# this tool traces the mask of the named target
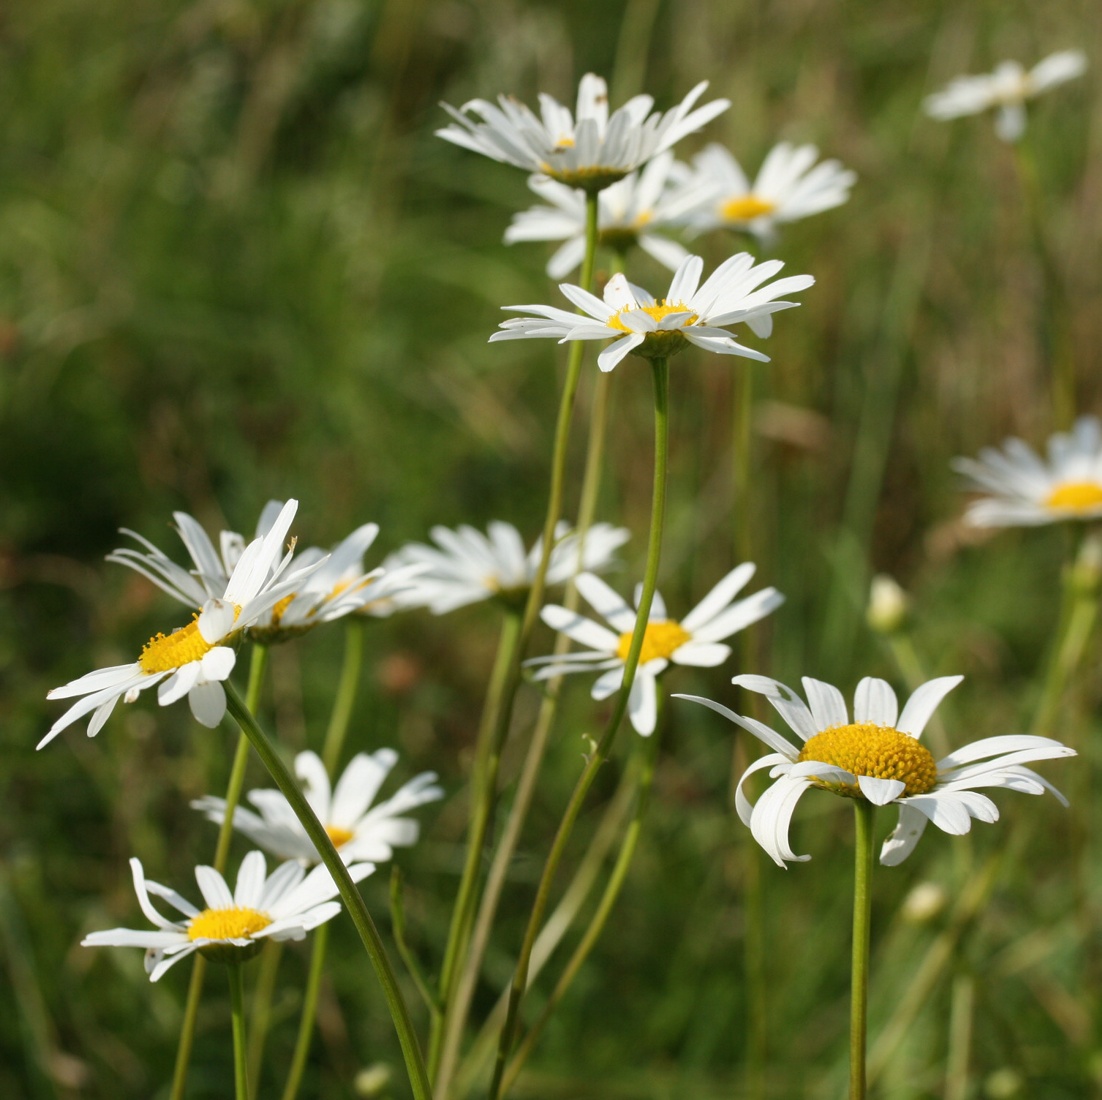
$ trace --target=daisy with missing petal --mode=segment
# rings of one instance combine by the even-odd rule
[[[703,194],[702,185],[684,181],[688,170],[668,152],[652,159],[642,171],[632,174],[601,192],[598,201],[598,243],[622,255],[636,245],[670,270],[675,270],[689,254],[683,246],[656,231],[682,225],[688,213],[698,205]],[[515,215],[504,237],[508,245],[520,241],[565,241],[547,263],[547,275],[559,280],[581,265],[585,251],[586,209],[585,192],[539,175],[529,178],[529,188],[551,205],[536,206]],[[675,192],[667,184],[680,183]]]
[[[784,597],[771,586],[744,599],[734,600],[756,571],[753,563],[743,563],[725,576],[680,622],[669,617],[662,596],[655,591],[627,709],[633,726],[644,737],[655,730],[657,714],[657,680],[670,664],[714,668],[728,658],[732,649],[721,641],[763,618],[783,602]],[[638,613],[597,576],[582,573],[576,581],[578,591],[608,623],[607,627],[558,605],[547,605],[540,614],[546,624],[590,649],[586,651],[527,660],[528,666],[541,666],[533,679],[544,680],[567,674],[600,672],[590,694],[598,701],[609,697],[622,687],[624,670]],[[642,586],[634,593],[637,608]]]
[[[136,662],[94,671],[48,693],[48,699],[83,697],[58,719],[37,747],[41,748],[65,728],[90,712],[88,736],[97,734],[121,698],[131,703],[142,691],[157,685],[159,705],[165,706],[187,696],[192,713],[200,723],[213,729],[221,721],[227,705],[222,685],[234,667],[235,653],[230,644],[240,632],[266,614],[276,603],[302,582],[302,570],[283,578],[294,551],[282,552],[298,503],[293,500],[284,505],[270,531],[247,546],[240,555],[224,587],[216,598],[206,599],[189,624],[168,635],[158,634],[147,642]]]
[[[340,913],[337,887],[327,869],[320,865],[308,873],[296,862],[283,863],[269,877],[263,853],[253,850],[242,861],[234,891],[213,867],[199,865],[194,873],[206,908],[199,909],[173,890],[145,878],[141,862],[133,857],[130,862],[137,899],[144,915],[157,927],[157,931],[117,929],[91,933],[81,941],[83,946],[115,946],[138,947],[146,949],[145,967],[152,981],[157,981],[172,965],[198,950],[209,958],[227,962],[242,962],[256,954],[265,941],[302,940],[306,933]],[[163,916],[152,903],[153,896],[166,901],[184,917],[171,920]],[[350,877],[358,883],[375,869],[369,862],[349,866]]]
[[[409,606],[426,606],[437,615],[483,600],[497,598],[515,605],[527,598],[542,557],[542,537],[527,553],[519,531],[510,524],[494,520],[485,534],[466,524],[454,530],[439,525],[430,532],[438,547],[415,543],[403,547],[393,558],[398,564],[419,566],[423,569],[412,592],[397,596]],[[582,570],[603,570],[613,564],[615,551],[631,537],[627,529],[600,522],[589,528],[582,547],[577,535],[564,522],[558,526],[546,578],[547,585],[564,584]]]
[[[949,834],[968,833],[973,819],[990,822],[998,820],[997,806],[978,788],[1000,788],[1038,795],[1049,789],[1066,806],[1062,794],[1024,764],[1034,761],[1074,756],[1076,751],[1044,736],[1010,735],[981,739],[937,761],[918,739],[938,704],[964,677],[952,676],[934,679],[918,687],[899,713],[897,697],[885,680],[867,677],[857,685],[852,723],[843,697],[837,687],[805,677],[806,704],[793,689],[767,677],[743,674],[731,682],[767,697],[796,736],[796,744],[754,718],[738,715],[716,702],[695,696],[679,696],[705,705],[754,735],[773,751],[752,764],[738,781],[735,808],[758,842],[779,866],[811,858],[793,853],[787,835],[797,801],[812,786],[878,806],[896,804],[899,808],[899,824],[882,846],[880,863],[894,866],[908,857],[930,821]],[[766,768],[774,782],[754,805],[742,791],[747,777]]]
[[[543,174],[569,186],[597,193],[669,148],[686,135],[696,131],[731,105],[726,98],[692,109],[707,87],[707,82],[698,83],[677,107],[663,114],[651,113],[653,97],[639,94],[610,114],[606,81],[590,73],[580,81],[575,114],[548,95],[540,94],[540,116],[511,97],[501,95],[496,104],[480,99],[471,100],[458,110],[444,103],[443,107],[456,121],[436,134],[444,139],[498,161]]]
[[[932,117],[944,120],[978,114],[990,109],[996,110],[996,132],[1003,141],[1015,142],[1023,135],[1026,123],[1025,102],[1051,88],[1076,78],[1086,72],[1086,55],[1081,50],[1066,50],[1051,54],[1027,72],[1017,61],[1003,61],[991,74],[957,77],[943,90],[927,97],[924,102],[924,110]]]
[[[392,859],[394,848],[414,845],[419,835],[419,822],[403,815],[421,805],[444,797],[434,772],[423,772],[405,784],[391,797],[373,806],[372,802],[399,757],[392,749],[382,748],[371,754],[358,753],[345,768],[334,789],[319,755],[308,751],[296,755],[295,770],[304,787],[305,796],[345,863],[361,861],[382,862]],[[260,847],[280,858],[298,860],[308,864],[319,862],[319,854],[283,794],[277,790],[252,790],[247,797],[260,814],[238,807],[234,812],[233,826]],[[203,812],[212,821],[221,825],[225,816],[225,800],[209,796],[192,802],[192,807]]]
[[[965,476],[975,489],[991,494],[971,504],[966,514],[967,523],[981,527],[1037,525],[1067,520],[1096,520],[1102,518],[1102,426],[1096,417],[1085,416],[1078,419],[1070,432],[1054,434],[1048,441],[1047,459],[1040,457],[1025,442],[1015,438],[1007,439],[1000,448],[984,448],[977,459],[956,458],[953,468]]]
[[[756,265],[750,253],[741,253],[725,261],[703,284],[699,283],[704,264],[699,256],[688,256],[676,271],[665,299],[654,299],[647,291],[628,282],[625,276],[617,273],[605,286],[603,300],[572,284],[560,284],[560,290],[583,314],[543,305],[510,306],[505,309],[533,315],[505,321],[489,341],[551,337],[559,341],[616,339],[597,356],[601,371],[611,371],[629,352],[650,359],[666,359],[692,344],[718,354],[738,355],[768,363],[768,356],[739,344],[725,328],[744,321],[759,338],[772,332],[772,314],[799,304],[778,299],[780,295],[803,290],[815,283],[809,275],[792,276],[765,284],[785,266],[777,259]]]
[[[725,227],[750,233],[765,241],[774,240],[779,225],[804,218],[839,206],[848,201],[850,190],[856,181],[856,174],[833,159],[817,162],[818,149],[811,144],[796,146],[782,141],[769,152],[752,184],[733,155],[721,145],[712,144],[692,159],[695,171],[691,181],[698,190],[709,193],[707,205],[690,218],[690,224],[699,231]]]

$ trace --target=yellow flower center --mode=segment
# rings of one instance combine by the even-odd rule
[[[555,149],[557,151],[575,147],[575,139],[570,135],[563,135],[558,138],[556,142]]]
[[[798,761],[816,761],[834,765],[859,776],[896,780],[905,783],[904,795],[909,796],[925,793],[933,789],[937,781],[937,766],[933,756],[917,739],[895,729],[865,722],[832,727],[809,738],[798,756]],[[862,797],[858,785],[842,783],[833,780],[815,781],[817,786],[851,797]]]
[[[692,635],[674,620],[650,621],[646,627],[639,660],[640,664],[659,658],[669,658],[678,648],[691,639]],[[632,631],[621,634],[616,654],[619,658],[626,661],[632,638]]]
[[[724,220],[732,222],[748,222],[764,215],[772,213],[776,208],[776,204],[769,200],[761,198],[753,194],[747,194],[729,199],[720,205],[720,214]]]
[[[273,921],[267,914],[250,908],[233,907],[224,909],[206,909],[188,922],[188,938],[193,941],[200,939],[222,940],[248,938],[270,925]]]
[[[192,622],[168,635],[159,633],[146,643],[138,659],[142,671],[150,674],[175,670],[193,661],[199,660],[214,647],[202,637],[198,627],[198,613]]]
[[[353,831],[343,827],[332,825],[326,825],[325,830],[329,838],[332,842],[335,848],[339,848],[353,838],[355,834]]]
[[[1066,482],[1056,486],[1045,501],[1045,506],[1052,510],[1083,512],[1102,506],[1102,483],[1083,481],[1081,482]]]
[[[684,321],[682,325],[691,325],[698,320],[697,315],[691,313],[688,306],[683,302],[671,303],[664,299],[653,306],[640,306],[634,305],[625,307],[610,317],[607,323],[609,327],[628,333],[634,330],[629,329],[620,318],[624,313],[635,312],[644,312],[657,322],[661,322],[666,316],[675,313],[690,312],[690,316]]]

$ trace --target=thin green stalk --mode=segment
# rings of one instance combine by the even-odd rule
[[[235,1100],[249,1100],[249,1092],[247,1066],[247,1050],[243,986],[240,963],[231,963],[226,966],[229,980],[231,1005],[234,1059]]]
[[[198,953],[194,960],[185,1003],[170,1095],[170,1100],[183,1100],[194,1039],[199,1005],[206,972],[206,960]],[[243,736],[239,736],[236,748],[225,798],[226,812],[218,834],[213,865],[220,872],[225,870],[233,831],[232,826],[234,811],[241,797],[248,759],[248,740]],[[255,644],[251,652],[249,678],[246,693],[246,704],[253,713],[259,705],[259,699],[268,660],[268,646]]]
[[[253,989],[250,1016],[248,1060],[248,1073],[252,1100],[257,1099],[263,1066],[264,1051],[271,1020],[271,1010],[280,963],[284,952],[284,944],[280,942],[270,942],[260,956],[257,975]]]
[[[971,1093],[969,1067],[975,1004],[975,978],[969,974],[958,974],[953,983],[949,1021],[949,1048],[947,1054],[944,1100],[966,1100]]]
[[[358,690],[363,663],[364,639],[366,624],[363,619],[353,615],[346,618],[344,659],[321,756],[326,770],[331,777],[336,773],[349,726]]]
[[[231,683],[226,683],[229,713],[236,719],[271,776],[291,807],[336,883],[342,900],[371,960],[380,983],[400,1042],[410,1083],[416,1100],[431,1100],[431,1091],[420,1048],[405,1002],[375,925],[361,895],[331,840],[272,743],[244,704]]]
[[[849,1100],[866,1100],[866,1067],[868,980],[871,919],[871,880],[874,863],[873,830],[876,806],[862,798],[854,800],[855,814],[855,878],[853,927],[850,1035],[850,1077]]]
[[[329,934],[329,924],[323,924],[315,930],[308,974],[298,1032],[290,1067],[281,1100],[295,1100],[301,1083],[312,1039]]]
[[[602,933],[623,887],[638,844],[649,802],[654,777],[659,738],[657,731],[653,736],[642,740],[637,782],[635,810],[626,830],[617,859],[597,908],[584,934],[563,970],[541,1013],[527,1033],[507,1068],[503,1082],[503,1093],[511,1087],[551,1016],[562,1000]]]
[[[514,1041],[520,1003],[525,990],[531,952],[547,906],[558,866],[588,791],[608,755],[625,712],[638,665],[657,579],[665,514],[668,443],[668,365],[666,359],[656,359],[652,361],[655,401],[655,440],[654,483],[647,560],[635,626],[623,673],[623,684],[600,742],[595,744],[571,797],[548,856],[529,919],[510,990],[510,998],[489,1093],[490,1100],[499,1100],[505,1066]]]

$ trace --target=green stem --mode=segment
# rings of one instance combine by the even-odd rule
[[[358,690],[363,661],[366,622],[356,616],[350,616],[346,619],[344,659],[322,752],[322,761],[330,777],[335,776],[348,730]]]
[[[295,1100],[301,1083],[312,1038],[315,1021],[329,933],[329,926],[326,922],[315,930],[310,963],[299,1027],[291,1064],[281,1100]]]
[[[873,828],[876,806],[861,797],[854,801],[856,830],[855,849],[855,878],[853,927],[850,1038],[850,1100],[866,1100],[866,1067],[868,979],[871,915],[871,879],[874,862]]]
[[[170,1095],[170,1100],[183,1100],[196,1028],[198,1011],[206,970],[206,959],[197,954],[193,966],[185,1003]],[[248,740],[239,735],[226,792],[226,811],[219,831],[213,864],[216,870],[223,872],[227,863],[233,828],[234,811],[241,797],[248,759]],[[253,713],[258,706],[268,657],[268,646],[255,644],[251,652],[249,677],[245,703]]]
[[[623,684],[600,742],[595,744],[571,797],[546,861],[526,930],[513,979],[505,1023],[502,1030],[489,1098],[495,1100],[500,1096],[505,1065],[514,1041],[520,1003],[525,990],[531,952],[545,912],[558,866],[588,791],[610,751],[627,706],[639,661],[657,579],[665,514],[668,443],[668,365],[666,359],[656,359],[652,361],[655,401],[655,443],[654,480],[647,560],[635,625],[623,673]]]
[[[243,987],[240,963],[229,963],[227,967],[230,989],[234,1059],[235,1100],[249,1100],[249,1092],[247,1066],[247,1050]]]
[[[261,1079],[266,1039],[271,1023],[271,1010],[280,963],[284,952],[284,943],[276,941],[268,944],[260,956],[258,972],[253,989],[250,1016],[248,1060],[248,1071],[251,1097],[255,1100],[259,1093],[259,1084]]]
[[[274,781],[287,800],[333,878],[341,897],[375,969],[401,1046],[410,1083],[416,1100],[431,1100],[431,1091],[419,1045],[408,1011],[378,932],[360,893],[328,835],[272,743],[245,706],[233,686],[227,682],[228,710],[239,724]]]

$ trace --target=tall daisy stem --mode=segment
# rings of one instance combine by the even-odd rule
[[[230,963],[227,967],[230,989],[234,1060],[235,1100],[248,1100],[249,1094],[247,1066],[247,1051],[243,985],[240,963]]]
[[[655,454],[651,517],[647,559],[635,626],[624,668],[622,686],[600,741],[594,745],[568,804],[545,864],[521,948],[511,988],[505,1023],[501,1033],[493,1077],[489,1092],[489,1100],[500,1098],[506,1062],[515,1039],[520,1004],[526,987],[529,962],[533,946],[544,916],[559,863],[589,789],[609,753],[626,710],[639,661],[657,580],[665,513],[668,446],[668,365],[666,359],[656,359],[652,361],[655,401]]]
[[[363,663],[365,623],[362,619],[353,616],[348,618],[345,633],[345,650],[341,672],[321,756],[327,773],[332,777],[337,770],[357,696]]]
[[[871,880],[874,862],[873,831],[876,806],[862,798],[854,800],[855,812],[855,877],[853,927],[850,1034],[850,1077],[849,1100],[866,1100],[866,1069],[868,978],[871,918]]]
[[[282,1100],[295,1100],[302,1080],[311,1043],[316,1016],[329,933],[329,926],[326,922],[315,930],[300,1022],[291,1064],[282,1095]]]
[[[270,740],[248,710],[232,685],[227,683],[228,709],[239,724],[279,789],[287,800],[336,883],[339,893],[369,956],[381,985],[402,1050],[410,1083],[416,1100],[431,1100],[431,1089],[417,1037],[405,1002],[376,927],[359,891],[327,833]]]

